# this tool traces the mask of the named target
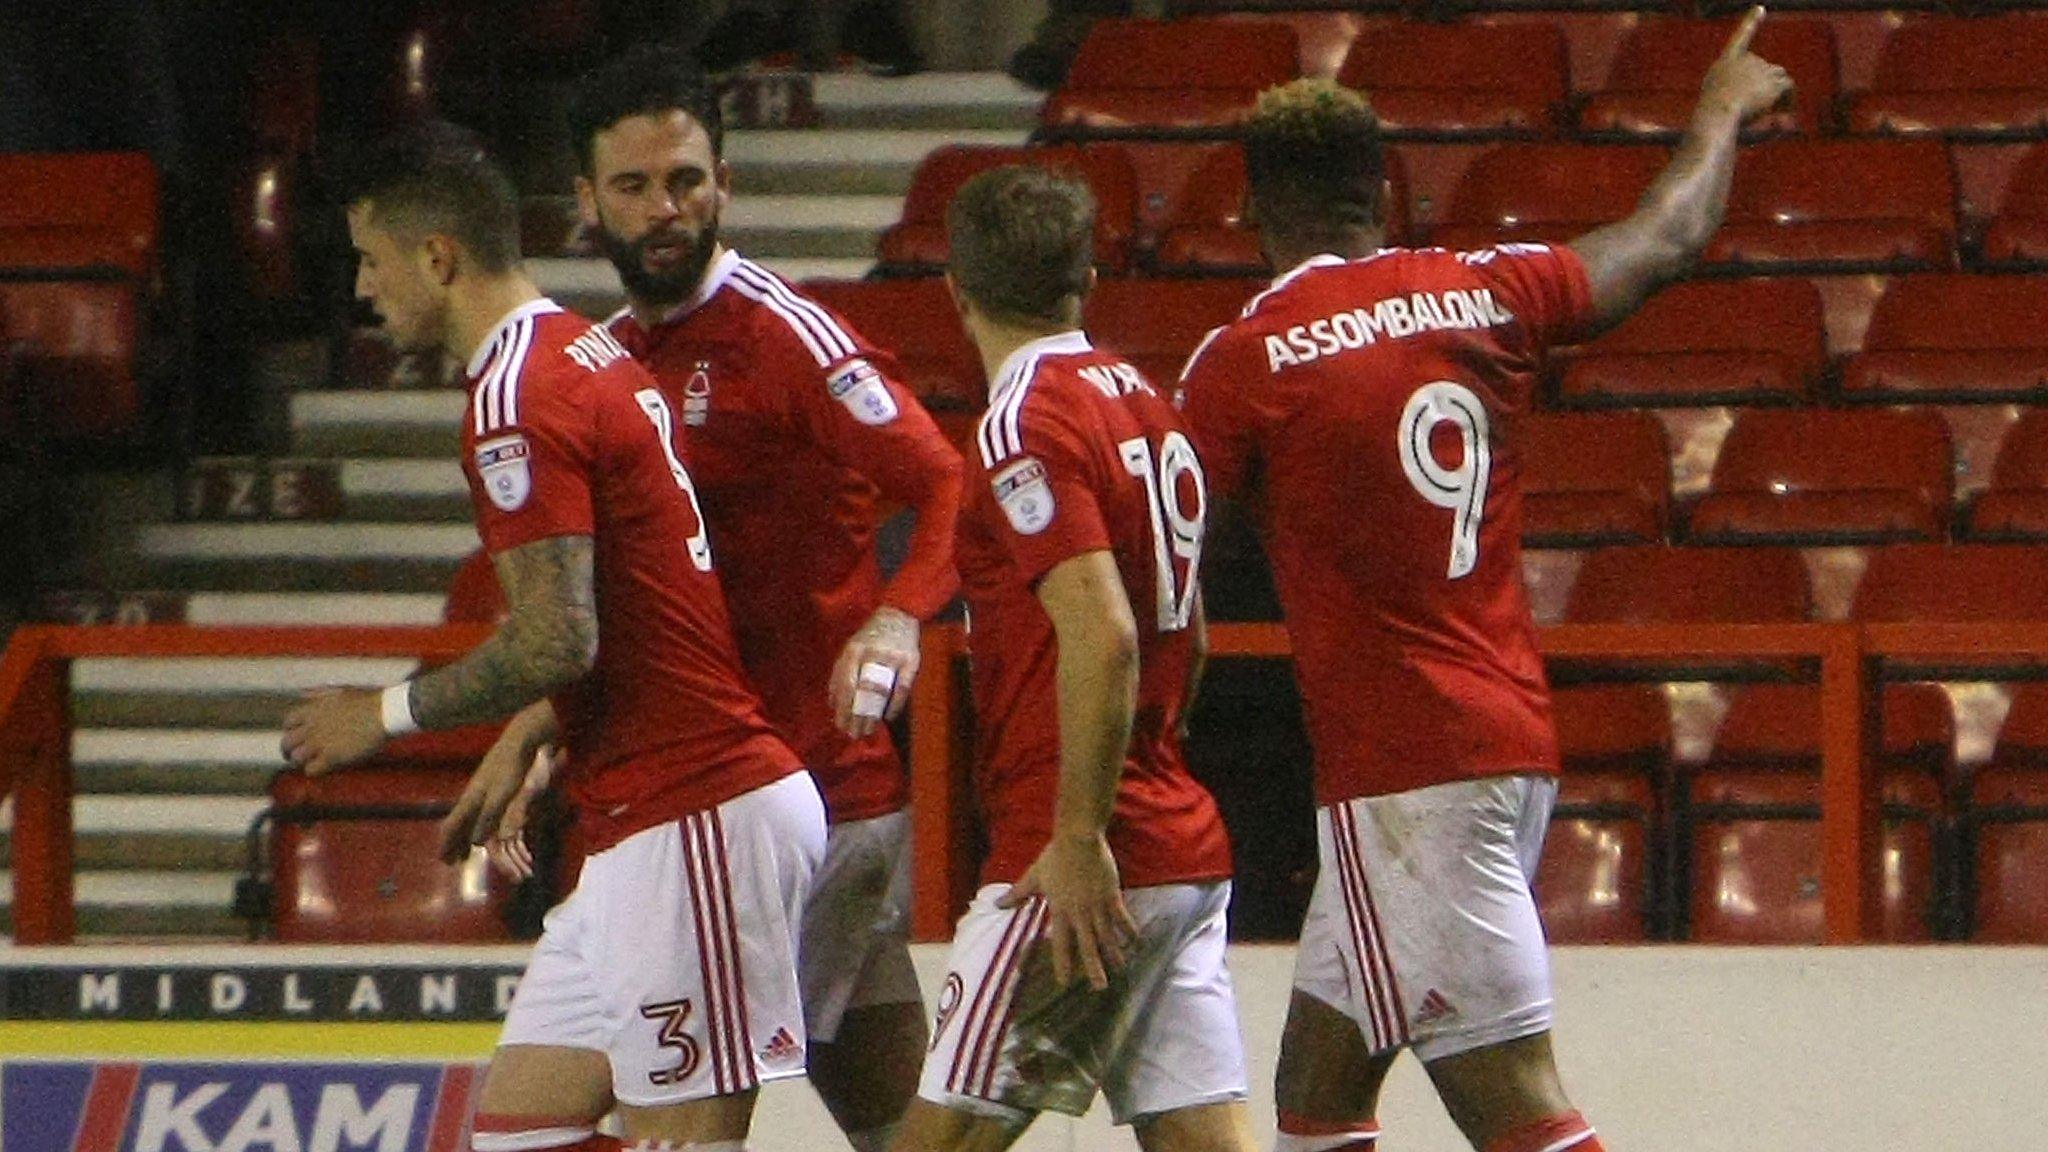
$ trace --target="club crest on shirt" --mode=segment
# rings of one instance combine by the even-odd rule
[[[1013,528],[1022,535],[1034,535],[1044,530],[1054,519],[1055,505],[1044,466],[1034,458],[1026,457],[1015,462],[993,476],[991,482],[994,495]]]
[[[848,361],[828,377],[828,393],[847,408],[851,415],[863,424],[874,426],[886,425],[897,417],[899,409],[881,374],[866,359],[856,358]]]
[[[701,427],[706,423],[709,413],[712,383],[708,371],[710,364],[705,361],[698,361],[695,370],[684,386],[682,410],[684,423],[692,427]]]
[[[505,512],[516,511],[524,505],[531,493],[530,452],[528,441],[519,434],[495,439],[478,445],[475,450],[474,460],[482,484],[493,505]]]

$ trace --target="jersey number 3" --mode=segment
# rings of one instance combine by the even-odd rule
[[[1191,442],[1179,431],[1170,431],[1162,438],[1156,464],[1151,446],[1142,436],[1118,443],[1118,450],[1128,472],[1140,479],[1147,489],[1147,505],[1153,534],[1157,592],[1157,630],[1163,634],[1188,627],[1195,601],[1207,505],[1205,478]]]
[[[712,571],[713,560],[701,505],[691,477],[674,450],[674,422],[670,408],[661,393],[654,389],[643,389],[635,392],[635,399],[656,430],[665,459],[672,476],[688,502],[697,527],[685,542],[693,565],[700,572]]]
[[[1423,386],[1409,398],[1400,422],[1398,450],[1405,474],[1416,491],[1431,504],[1454,512],[1447,576],[1454,580],[1469,575],[1478,564],[1479,540],[1490,474],[1491,454],[1486,409],[1471,389],[1450,381],[1436,381]],[[1438,461],[1430,446],[1437,426],[1450,424],[1460,437],[1462,452],[1458,466],[1446,467]]]

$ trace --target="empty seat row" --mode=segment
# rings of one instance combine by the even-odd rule
[[[1981,224],[1960,214],[1956,161],[1938,141],[1780,140],[1746,149],[1737,166],[1724,225],[1703,255],[1701,274],[1892,273],[1954,268],[1960,262],[1993,269],[2048,268],[2048,145],[2012,162],[1996,208]],[[921,163],[906,196],[901,218],[879,241],[884,272],[931,272],[946,260],[944,212],[954,193],[972,174],[1003,163],[1037,164],[1071,173],[1091,186],[1098,204],[1095,259],[1108,272],[1152,268],[1165,273],[1252,274],[1268,268],[1246,214],[1248,192],[1242,155],[1235,144],[1122,142],[1030,148],[953,146],[936,150]],[[1669,157],[1661,146],[1505,143],[1474,151],[1446,187],[1425,195],[1409,173],[1426,170],[1403,146],[1388,150],[1389,240],[1467,249],[1505,241],[1565,241],[1630,214]]]
[[[1416,139],[1488,139],[1548,137],[1574,127],[1592,135],[1672,137],[1684,128],[1701,79],[1733,29],[1733,20],[1653,17],[1629,20],[1602,81],[1572,76],[1566,35],[1559,23],[1538,21],[1436,23],[1414,20],[1372,20],[1357,30],[1335,73],[1340,82],[1368,93],[1390,135]],[[1764,25],[1755,50],[1790,71],[1798,92],[1789,108],[1755,126],[1760,133],[1814,132],[1837,124],[1866,133],[2006,138],[2041,136],[2048,126],[2048,22],[2037,14],[2017,13],[1983,19],[1909,19],[1888,33],[1867,91],[1842,99],[1834,33],[1826,20],[1779,17]],[[1042,132],[1063,138],[1218,133],[1246,115],[1259,90],[1303,74],[1303,45],[1296,26],[1283,20],[1197,20],[1100,22],[1083,43],[1063,87],[1041,109]]]

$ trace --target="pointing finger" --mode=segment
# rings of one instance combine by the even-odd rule
[[[1765,17],[1765,8],[1760,5],[1749,9],[1740,25],[1729,41],[1723,52],[1724,58],[1738,57],[1747,52],[1759,26]]]

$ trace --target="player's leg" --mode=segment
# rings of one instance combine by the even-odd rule
[[[1370,1152],[1378,1136],[1377,1105],[1384,1078],[1400,1050],[1371,1051],[1356,1020],[1297,988],[1291,1000],[1275,1073],[1276,1112],[1279,1132],[1275,1152]]]
[[[579,888],[546,916],[544,929],[522,977],[479,1093],[470,1142],[473,1152],[606,1152],[617,1144],[595,1134],[599,1122],[612,1106],[612,1075],[607,1050],[612,1033],[604,1023],[606,1007],[597,978],[584,958],[596,927],[591,909],[598,899],[595,883]]]
[[[1125,900],[1141,929],[1128,971],[1130,989],[1103,1076],[1102,1088],[1115,1122],[1130,1124],[1145,1152],[1255,1152],[1247,1105],[1248,1078],[1233,988],[1226,960],[1229,882],[1168,885],[1127,891]]]
[[[914,1092],[927,1035],[917,981],[908,950],[908,813],[899,813],[834,826],[804,914],[800,970],[809,1038],[808,1071],[813,1086],[857,1152],[877,1152],[886,1147]]]
[[[628,1143],[738,1149],[746,1137],[759,1084],[803,1074],[804,1030],[796,970],[797,929],[810,880],[824,851],[824,809],[809,775],[796,774],[670,824],[638,834],[587,863],[582,882],[602,897],[602,952],[594,957],[616,1032],[608,1046],[613,1092]]]
[[[1554,780],[1522,776],[1476,780],[1362,802],[1382,807],[1349,824],[1361,891],[1376,907],[1388,946],[1387,966],[1398,1022],[1467,1140],[1483,1152],[1598,1152],[1598,1141],[1560,1087],[1550,1049],[1551,989],[1547,950],[1530,886],[1555,793]]]
[[[1297,949],[1293,991],[1275,1073],[1278,1152],[1369,1152],[1378,1136],[1377,1107],[1381,1085],[1404,1040],[1388,1013],[1389,989],[1377,934],[1355,878],[1358,860],[1347,829],[1360,801],[1318,809],[1319,870]]]
[[[1177,1109],[1166,1113],[1138,1118],[1132,1125],[1140,1147],[1146,1152],[1252,1152],[1257,1146],[1247,1105],[1242,1100]]]
[[[917,1098],[912,1101],[895,1133],[889,1152],[1004,1152],[1021,1136],[1033,1118],[1032,1114],[1020,1112],[972,1111]]]

